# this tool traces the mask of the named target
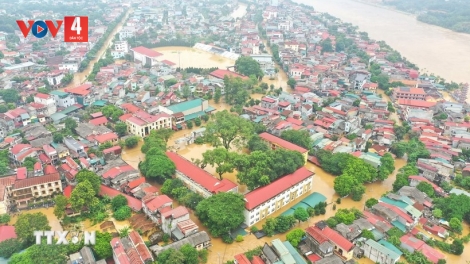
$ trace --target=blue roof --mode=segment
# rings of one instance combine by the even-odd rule
[[[280,215],[285,216],[293,215],[294,211],[294,209],[290,208],[289,209],[285,211],[285,212]]]
[[[395,220],[390,223],[395,227],[396,227],[402,231],[404,232],[408,231],[406,230],[406,226],[397,220]]]
[[[377,242],[382,245],[392,251],[401,256],[404,253],[399,250],[399,249],[389,242],[385,240],[382,239]]]
[[[401,255],[385,246],[370,239],[368,239],[365,243],[369,245],[371,247],[375,249],[380,252],[384,253],[394,260],[398,260],[399,259]]]
[[[167,108],[173,112],[174,113],[183,112],[201,106],[203,101],[203,100],[199,98],[193,100],[187,101],[180,103],[168,106]]]
[[[374,240],[378,240],[383,238],[384,236],[384,234],[376,229],[374,229],[371,231],[374,236]]]
[[[186,115],[184,117],[185,121],[192,120],[199,117],[204,116],[206,113],[204,111],[200,111],[192,114]]]
[[[284,241],[283,243],[284,245],[288,250],[290,254],[291,254],[294,259],[296,264],[307,264],[307,263],[301,256],[298,252],[292,245],[289,241]]]
[[[379,199],[381,200],[379,201],[381,201],[388,204],[396,206],[400,208],[404,209],[408,206],[410,206],[406,203],[401,201],[397,201],[389,198],[387,197],[383,197]]]
[[[107,103],[107,101],[103,100],[100,100],[93,102],[92,105],[97,106],[105,106]]]
[[[323,195],[317,192],[315,192],[311,194],[307,197],[305,198],[300,202],[306,204],[313,208],[314,207],[321,202],[325,202],[326,201],[326,197]]]

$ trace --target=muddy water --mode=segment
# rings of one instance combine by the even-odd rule
[[[164,47],[154,48],[153,50],[157,51],[163,54],[160,58],[160,60],[168,60],[176,64],[176,67],[186,68],[190,67],[203,68],[219,67],[217,68],[225,69],[230,66],[234,65],[235,61],[230,59],[226,58],[204,51],[189,47],[171,47]]]
[[[470,74],[470,44],[470,35],[451,31],[446,29],[419,22],[414,16],[388,9],[351,0],[295,0],[295,2],[311,5],[319,12],[326,12],[343,20],[358,26],[360,30],[368,33],[371,38],[386,41],[390,46],[398,51],[412,62],[417,64],[421,68],[426,68],[428,72],[432,72],[449,80],[453,80],[457,82],[468,82]]]
[[[78,72],[74,74],[74,78],[72,82],[66,87],[63,89],[78,86],[84,82],[92,70],[93,69],[93,65],[104,55],[107,49],[111,44],[111,43],[114,38],[114,37],[121,29],[128,16],[132,10],[133,9],[129,9],[126,14],[126,15],[120,23],[119,23],[108,37],[105,42],[101,49],[98,51],[96,57],[91,61],[86,69],[82,72]]]
[[[39,212],[45,214],[47,218],[50,226],[51,226],[51,230],[56,231],[62,231],[63,229],[59,221],[55,215],[53,213],[53,207],[48,207],[50,208],[41,208],[23,211],[21,211],[22,214],[27,213],[31,214]],[[11,217],[11,222],[10,220],[9,225],[14,225],[16,222],[18,218],[18,214],[16,214]]]
[[[242,18],[247,12],[247,5],[243,4],[239,4],[238,8],[235,10],[234,10],[230,16],[235,19],[240,18]]]

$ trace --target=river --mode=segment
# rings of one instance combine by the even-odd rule
[[[413,63],[417,64],[424,72],[434,73],[449,80],[466,83],[470,80],[470,35],[456,32],[439,27],[423,23],[418,21],[415,16],[374,5],[367,4],[351,0],[295,0],[294,2],[312,5],[316,11],[328,13],[343,20],[359,27],[360,30],[368,33],[370,38],[378,40],[383,40]]]

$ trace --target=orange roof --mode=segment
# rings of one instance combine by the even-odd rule
[[[436,102],[431,102],[419,100],[403,99],[398,99],[397,102],[398,104],[407,106],[416,107],[428,108],[432,107],[436,105]]]
[[[277,137],[266,132],[263,133],[259,135],[262,139],[263,139],[271,143],[278,145],[283,148],[294,151],[298,151],[302,153],[308,152],[306,151],[308,150],[304,148],[294,144],[281,138]]]

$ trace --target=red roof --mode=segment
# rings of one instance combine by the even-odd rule
[[[246,80],[246,79],[250,79],[248,77],[237,73],[232,71],[220,69],[218,69],[210,73],[211,76],[221,79],[224,79],[225,76],[232,77],[239,77]]]
[[[135,113],[140,111],[142,110],[138,107],[130,103],[124,103],[119,106],[127,112],[131,113]]]
[[[428,108],[432,107],[436,105],[436,102],[431,102],[419,100],[403,99],[398,99],[397,102],[400,105],[410,106],[415,107]]]
[[[423,244],[419,251],[429,260],[434,263],[437,264],[440,259],[445,259],[445,255],[439,251],[433,248],[426,244]]]
[[[40,162],[36,162],[34,165],[33,169],[35,170],[33,171],[37,171],[42,170],[42,164]]]
[[[39,155],[39,159],[41,162],[46,164],[51,163],[51,161],[49,157],[44,153],[40,153]],[[36,171],[36,168],[35,169]]]
[[[109,141],[116,140],[119,138],[117,134],[113,132],[112,132],[104,134],[98,135],[97,135],[94,137],[96,141],[98,141],[100,143],[104,143]]]
[[[122,166],[114,167],[103,173],[102,177],[105,178],[111,178],[113,179],[122,173],[130,171],[135,170],[131,165],[124,165]]]
[[[312,255],[308,255],[307,258],[310,262],[314,263],[314,262],[319,260],[322,258],[316,254],[310,254]]]
[[[399,208],[390,204],[381,202],[380,204],[388,208],[396,213],[406,221],[409,223],[413,223],[413,219],[406,213]]]
[[[266,132],[263,133],[259,135],[262,139],[263,139],[271,143],[278,145],[283,148],[294,151],[298,151],[302,153],[302,154],[308,151],[304,148],[294,144],[281,138],[277,137]]]
[[[315,226],[314,228],[331,242],[337,246],[349,252],[350,251],[354,248],[354,245],[349,241],[341,235],[334,230],[327,226],[325,228],[321,229]]]
[[[425,242],[415,237],[408,233],[400,238],[401,243],[403,243],[407,245],[415,250],[418,250]]]
[[[248,258],[243,254],[237,254],[239,255],[235,255],[234,258],[236,261],[236,263],[241,264],[251,264]]]
[[[19,180],[23,180],[27,178],[27,168],[25,167],[19,167],[21,168],[17,168],[17,174],[16,179]]]
[[[0,226],[0,242],[10,239],[18,238],[17,237],[17,235],[15,231],[15,227],[14,226],[10,226],[6,225],[4,226]]]
[[[105,116],[101,116],[101,117],[96,118],[89,121],[89,123],[90,123],[97,126],[100,125],[107,124],[108,122],[107,118]]]
[[[187,208],[183,206],[178,206],[178,207],[171,210],[163,213],[161,214],[163,218],[167,218],[171,217],[174,219],[179,218],[181,217],[189,214],[189,212]]]
[[[47,99],[51,98],[51,96],[47,94],[40,93],[36,93],[35,97],[42,99]]]
[[[16,181],[13,187],[13,189],[20,189],[29,187],[37,185],[44,184],[57,181],[60,181],[60,177],[59,173],[56,173],[52,174],[41,176]]]
[[[137,47],[130,49],[135,52],[151,58],[158,57],[158,56],[162,56],[163,54],[148,48],[141,46]]]
[[[57,169],[52,165],[47,165],[44,169],[44,174],[46,175],[50,174],[57,173]]]
[[[18,154],[24,150],[30,148],[31,148],[33,147],[29,144],[16,144],[15,147],[14,145],[10,151],[13,155],[17,155]]]
[[[150,210],[149,211],[153,212],[159,209],[169,203],[171,204],[174,201],[166,195],[160,195],[158,196],[157,196],[151,200],[145,203],[146,207]]]
[[[296,184],[312,176],[314,173],[308,170],[304,167],[301,167],[293,173],[282,177],[276,180],[268,185],[258,188],[244,195],[246,203],[245,206],[248,210],[251,210],[286,190],[290,188]]]
[[[260,258],[262,257],[257,256],[253,256],[253,258],[251,264],[265,264],[265,262]]]
[[[136,187],[145,182],[146,182],[146,181],[144,177],[140,177],[136,179],[129,182],[128,182],[127,186],[131,189],[132,189]]]
[[[91,92],[90,88],[93,86],[90,84],[84,84],[73,88],[65,89],[65,92],[68,92],[73,94],[82,95],[87,95]]]
[[[68,186],[64,188],[63,193],[64,196],[68,198],[72,197],[71,196],[71,193],[73,189],[73,186],[72,185],[68,185]]]
[[[220,181],[212,175],[203,169],[195,165],[183,157],[178,154],[174,152],[166,152],[167,156],[175,163],[176,169],[200,185],[210,193],[227,192],[237,187],[236,184],[227,179]]]
[[[311,236],[312,236],[314,240],[315,240],[320,244],[324,243],[325,242],[329,241],[327,237],[322,234],[320,229],[318,227],[314,226],[311,226],[306,229],[306,233],[307,233]]]
[[[95,118],[102,117],[103,116],[102,112],[98,112],[90,114],[91,116],[91,117]]]
[[[424,90],[425,89],[419,88],[410,88],[406,87],[403,89],[404,87],[396,87],[398,88],[394,88],[394,92],[400,93],[411,94],[425,95],[426,94]]]
[[[128,201],[128,206],[134,210],[136,211],[140,211],[142,208],[142,202],[139,200],[135,198],[125,194],[117,190],[116,190],[104,185],[101,185],[100,188],[99,195],[101,196],[105,196],[105,195],[111,198],[113,198],[118,195],[120,194],[126,197]]]

